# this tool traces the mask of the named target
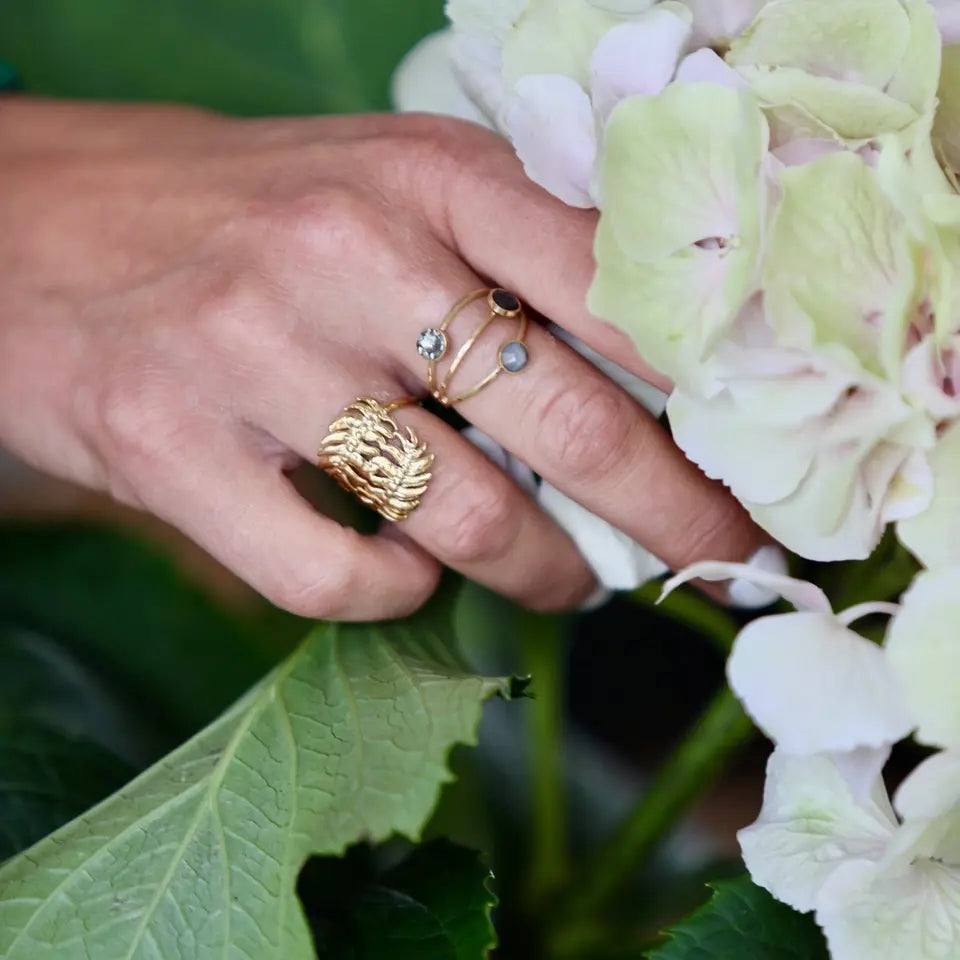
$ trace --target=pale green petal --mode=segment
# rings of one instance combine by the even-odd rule
[[[781,68],[773,70],[763,67],[744,66],[736,68],[764,106],[772,110],[774,121],[791,130],[793,136],[822,136],[824,128],[847,141],[866,141],[884,133],[901,131],[918,120],[919,114],[911,106],[892,97],[875,87],[811,74],[795,68]]]
[[[933,474],[934,491],[931,506],[921,514],[898,524],[897,530],[900,541],[927,567],[937,568],[960,563],[960,422],[953,424],[939,439],[928,457]]]
[[[527,0],[526,7],[515,26],[506,37],[503,47],[504,81],[509,89],[522,76],[530,74],[559,74],[570,77],[586,89],[589,85],[590,64],[594,48],[606,32],[623,21],[623,15],[601,9],[582,0]]]
[[[960,674],[960,567],[952,566],[920,574],[902,600],[900,613],[892,621],[886,643],[887,655],[905,693],[908,708],[918,724],[917,739],[924,743],[946,747],[960,746],[960,698],[957,685]]]
[[[936,100],[938,83],[940,78],[942,42],[933,8],[927,0],[906,0],[906,7],[910,22],[909,42],[899,69],[886,88],[888,95],[909,105],[922,115],[929,113],[933,108]]]
[[[845,81],[859,82],[881,88],[890,82],[905,56],[910,36],[910,20],[900,0],[780,0],[764,7],[749,28],[732,45],[728,58],[733,65],[791,67],[813,74]]]
[[[760,199],[759,180],[761,164],[767,148],[767,126],[750,94],[710,84],[680,84],[669,87],[658,97],[636,97],[623,101],[612,113],[605,135],[600,181],[602,208],[626,254],[639,261],[655,261],[700,241],[721,240],[731,252],[757,244]]]
[[[869,371],[883,373],[881,333],[892,326],[894,336],[901,338],[909,322],[906,302],[915,285],[915,268],[905,230],[895,208],[880,187],[875,173],[854,154],[843,152],[824,157],[806,166],[788,169],[781,175],[783,194],[771,231],[765,274],[766,304],[773,326],[806,317],[816,343],[839,343],[851,349]],[[890,317],[891,304],[898,311]]]
[[[753,880],[796,909],[806,911],[814,908],[823,885],[842,863],[857,857],[879,858],[896,826],[882,797],[858,803],[841,771],[828,756],[793,757],[776,750],[769,760],[762,812],[757,822],[738,834],[745,862]]]
[[[943,61],[938,94],[939,98],[939,105],[936,113],[933,132],[935,145],[939,154],[954,174],[960,171],[960,45],[954,45],[943,48]]]
[[[722,329],[731,313],[722,294],[725,264],[707,251],[693,250],[653,263],[640,263],[627,258],[614,237],[608,219],[601,218],[595,241],[597,270],[588,298],[588,306],[595,315],[617,326],[629,335],[646,361],[677,383],[695,392],[706,391],[713,378],[701,361],[706,331]]]

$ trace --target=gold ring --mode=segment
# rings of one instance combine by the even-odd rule
[[[428,363],[428,384],[431,396],[447,408],[471,398],[491,384],[503,373],[514,374],[524,369],[529,361],[529,353],[525,340],[529,325],[529,321],[521,301],[513,294],[501,288],[485,288],[466,295],[451,308],[439,326],[423,329],[417,340],[417,351]],[[450,384],[467,355],[491,324],[500,318],[515,319],[519,322],[518,334],[514,339],[504,342],[499,349],[496,368],[472,388],[458,395],[450,395]],[[449,328],[458,315],[468,306],[481,299],[486,299],[490,314],[461,346],[442,380],[438,380],[437,363],[448,353],[451,346]]]
[[[394,410],[418,402],[412,398],[404,398],[384,405],[370,397],[361,397],[351,403],[331,425],[318,453],[318,465],[342,487],[389,521],[399,522],[413,514],[420,505],[432,475],[429,470],[435,458],[412,429],[400,427],[391,415]]]

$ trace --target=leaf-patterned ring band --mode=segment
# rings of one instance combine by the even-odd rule
[[[385,405],[370,397],[361,397],[352,402],[331,425],[318,453],[318,465],[342,487],[389,521],[398,522],[407,518],[417,510],[428,487],[434,457],[412,428],[401,428],[391,415],[397,409],[418,402],[412,398],[399,399]]]

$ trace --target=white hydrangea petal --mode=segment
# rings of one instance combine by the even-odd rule
[[[593,109],[589,97],[575,81],[560,75],[530,75],[520,79],[506,100],[501,115],[501,126],[512,141],[529,178],[570,206],[588,208],[595,205],[591,195],[591,181],[597,154],[597,143]]]
[[[902,784],[897,792],[894,805],[905,824],[884,861],[893,868],[913,863],[919,856],[935,858],[949,864],[960,865],[960,751],[950,750],[935,754],[920,764]]]
[[[950,566],[920,574],[902,598],[900,612],[891,623],[886,642],[886,657],[904,692],[906,703],[917,725],[917,739],[924,743],[946,747],[960,746],[960,699],[957,688],[957,679],[960,675],[960,566]]]
[[[960,0],[931,0],[937,22],[944,44],[949,45],[960,44]]]
[[[727,394],[704,400],[677,389],[668,400],[667,410],[675,442],[709,478],[722,480],[740,500],[758,503],[776,503],[793,494],[810,471],[815,454],[808,444],[798,443],[789,430],[751,421]]]
[[[676,71],[675,83],[712,83],[732,89],[745,89],[747,85],[743,77],[732,68],[712,49],[706,47],[696,50],[682,59]]]
[[[899,815],[906,821],[932,820],[948,813],[956,813],[960,800],[960,751],[948,750],[933,755],[920,764],[900,786],[895,796],[894,805]]]
[[[545,481],[539,488],[538,499],[540,505],[568,534],[603,586],[613,590],[630,590],[635,589],[667,572],[667,567],[644,547]]]
[[[446,0],[445,7],[446,15],[458,32],[483,38],[501,45],[527,8],[529,0]]]
[[[821,589],[814,584],[788,577],[775,571],[776,564],[770,564],[765,558],[759,562],[742,564],[723,562],[704,562],[691,565],[665,583],[661,597],[661,601],[682,585],[696,579],[712,582],[721,582],[727,580],[741,580],[767,590],[781,597],[800,610],[817,612],[832,616],[829,600]]]
[[[899,686],[881,648],[843,626],[830,614],[804,612],[760,618],[750,624],[739,634],[726,669],[731,686],[756,724],[785,752],[799,755],[883,747],[906,737],[913,725]]]
[[[462,35],[455,32],[451,47],[452,68],[460,87],[476,106],[484,118],[484,125],[495,127],[505,95],[499,49],[493,42],[486,39]]]
[[[822,887],[836,869],[850,859],[863,857],[880,858],[897,822],[883,805],[870,799],[857,803],[844,776],[833,760],[826,756],[793,757],[778,749],[772,755],[768,765],[763,807],[758,821],[738,834],[745,863],[754,881],[797,910],[808,911],[815,907]]]
[[[776,602],[780,596],[778,592],[747,579],[740,578],[730,581],[727,591],[727,597],[732,606],[745,610],[760,610]],[[767,545],[758,549],[747,562],[747,566],[755,570],[781,577],[787,577],[789,573],[788,559],[782,549],[774,545]]]
[[[885,871],[873,861],[857,860],[841,865],[827,880],[819,897],[817,918],[825,932],[833,960],[947,960],[960,955],[960,870],[929,860],[921,859],[909,868],[893,872]]]
[[[683,8],[676,12],[668,7],[655,7],[637,19],[613,28],[598,43],[591,60],[591,90],[594,107],[600,117],[604,119],[619,101],[631,95],[656,95],[664,89],[673,77],[679,59],[690,33],[690,20],[682,16]]]
[[[768,0],[683,0],[693,15],[693,34],[691,38],[691,46],[719,49],[724,49],[745,30]]]
[[[926,455],[933,476],[933,495],[929,507],[921,513],[899,523],[897,529],[899,540],[926,566],[934,568],[960,563],[960,422],[955,422],[941,435],[932,451]]]
[[[463,119],[488,125],[486,117],[464,90],[454,70],[452,62],[453,34],[448,28],[428,36],[414,47],[398,65],[391,82],[391,100],[397,112],[429,112]]]

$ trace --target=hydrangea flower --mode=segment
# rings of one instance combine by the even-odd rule
[[[697,565],[666,585],[666,592],[692,577],[752,579],[779,591],[799,612],[754,620],[738,637],[728,667],[729,680],[748,711],[776,745],[768,766],[763,808],[757,821],[738,835],[746,864],[754,880],[797,910],[814,912],[826,935],[834,960],[936,960],[960,954],[960,702],[956,696],[956,679],[960,670],[960,565],[920,574],[899,605],[868,604],[834,615],[824,594],[813,585],[725,564]],[[880,774],[892,744],[913,732],[920,742],[943,750],[921,763],[900,787],[891,806]],[[892,615],[884,646],[878,646],[850,629],[861,617],[878,613]]]

